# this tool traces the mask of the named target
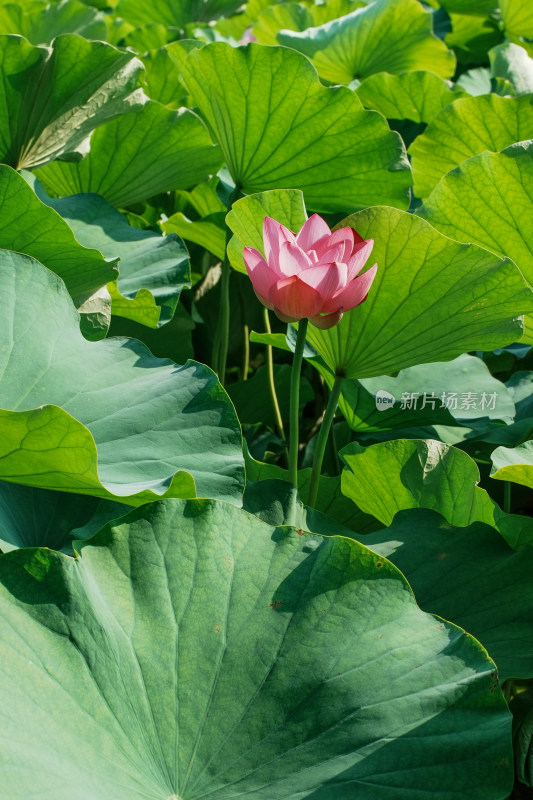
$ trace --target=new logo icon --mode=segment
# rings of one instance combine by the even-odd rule
[[[380,411],[386,410],[393,407],[395,403],[395,397],[387,391],[383,390],[379,390],[376,395],[375,399],[376,403],[376,408]]]

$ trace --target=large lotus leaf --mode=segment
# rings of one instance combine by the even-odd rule
[[[65,551],[73,554],[71,543],[73,539],[89,538],[108,522],[127,513],[132,508],[120,503],[89,496],[41,489],[0,481],[0,549],[5,552],[21,547],[32,547],[41,546]]]
[[[530,93],[533,92],[533,60],[524,48],[512,43],[505,43],[492,48],[489,53],[491,68],[491,73],[493,77],[506,79],[511,83],[516,94]]]
[[[335,800],[406,797],[487,800],[502,800],[512,780],[509,714],[494,677],[494,665],[478,642],[455,626],[420,611],[404,578],[391,564],[353,540],[273,527],[224,503],[167,501],[148,505],[75,547],[81,554],[76,560],[48,550],[17,550],[0,558],[0,629],[3,645],[1,694],[3,778],[0,797],[8,800],[34,792],[37,768],[40,794],[59,800],[190,800],[210,797],[273,800],[296,797]]]
[[[484,152],[469,159],[443,178],[417,213],[445,234],[461,241],[473,242],[512,259],[517,264],[529,283],[533,283],[533,140],[527,142],[514,144],[499,153]]]
[[[243,482],[243,466],[240,429],[232,404],[209,368],[192,362],[180,367],[168,360],[154,358],[144,345],[133,340],[114,338],[91,344],[81,337],[77,313],[62,281],[29,256],[0,251],[0,272],[3,292],[0,298],[0,340],[5,343],[0,354],[0,426],[0,478],[27,485],[83,493],[112,499],[125,498],[133,506],[167,493],[171,496],[219,496],[240,504]]]
[[[392,208],[378,207],[362,211],[339,223],[338,227],[350,224],[364,237],[374,239],[374,247],[369,265],[377,261],[378,269],[367,300],[360,306],[344,314],[340,323],[326,332],[309,325],[308,340],[333,371],[343,371],[347,377],[364,378],[389,374],[420,363],[452,359],[469,350],[491,350],[517,340],[523,333],[519,315],[531,310],[533,295],[514,264],[478,247],[454,242],[417,217]]]
[[[426,68],[429,63],[432,71],[443,78],[452,77],[455,66],[455,57],[442,41],[433,34],[431,15],[425,12],[417,0],[377,0],[366,7],[358,9],[340,18],[302,32],[280,32],[277,40],[282,44],[300,51],[310,58],[323,79],[337,83],[349,83],[355,79],[361,80],[372,74],[381,72],[398,73]]]
[[[389,119],[401,120],[406,119],[419,123],[428,123],[446,106],[461,96],[461,90],[453,91],[450,82],[444,80],[432,72],[420,70],[395,75],[383,72],[372,75],[365,79],[355,91],[365,107],[377,110]]]
[[[153,231],[143,230],[130,226],[125,216],[119,212],[98,194],[80,194],[58,199],[50,198],[33,175],[26,173],[25,177],[41,200],[63,217],[79,242],[88,247],[94,247],[106,256],[120,258],[118,288],[110,287],[113,300],[112,313],[152,327],[168,322],[173,316],[181,290],[185,287],[190,287],[190,268],[187,248],[174,233],[164,237]],[[47,262],[39,259],[48,266]]]
[[[491,477],[496,479],[509,481],[533,488],[533,441],[528,441],[514,448],[499,447],[494,450],[492,454],[492,459],[493,465],[491,473]]]
[[[99,193],[116,207],[125,207],[166,191],[190,187],[203,180],[221,166],[222,160],[219,148],[213,145],[206,129],[196,115],[187,109],[171,110],[154,101],[146,99],[144,103],[119,119],[102,126],[92,135],[90,153],[79,163],[53,163],[36,173],[47,191],[58,196],[90,192]]]
[[[308,207],[318,211],[335,211],[358,208],[381,202],[406,208],[410,176],[410,170],[400,136],[391,131],[381,115],[364,110],[358,98],[348,88],[326,88],[320,82],[315,70],[306,58],[290,49],[250,44],[244,47],[233,47],[224,43],[213,43],[186,53],[186,48],[173,50],[186,86],[220,146],[233,180],[248,194],[282,187],[302,190]]]
[[[110,258],[104,258],[93,243],[84,243],[76,239],[71,229],[59,214],[39,199],[21,176],[8,166],[0,165],[0,248],[30,255],[61,277],[77,307],[83,304],[97,289],[116,279],[118,270],[116,263],[118,254],[108,254]]]
[[[525,37],[529,39],[533,39],[533,8],[530,3],[524,3],[523,0],[499,0],[499,6],[501,10],[502,19],[506,35],[512,40],[515,37]]]
[[[452,361],[423,364],[400,371],[396,377],[382,376],[359,381],[346,379],[342,385],[339,407],[350,427],[357,431],[406,428],[430,425],[455,425],[454,420],[465,422],[485,417],[492,419],[505,419],[514,416],[515,408],[511,394],[502,382],[493,377],[485,363],[479,358],[465,354]],[[330,381],[330,376],[324,376]]]
[[[134,25],[139,26],[151,23],[155,20],[167,27],[182,28],[186,23],[194,21],[210,21],[221,15],[230,15],[242,5],[242,0],[154,0],[150,3],[146,3],[145,0],[120,0],[116,9],[116,14]]]
[[[510,678],[533,677],[533,659],[531,653],[531,642],[533,635],[533,585],[531,578],[533,567],[533,547],[528,545],[515,552],[494,529],[482,523],[476,523],[466,527],[453,527],[434,512],[409,511],[401,513],[389,528],[364,537],[365,544],[390,560],[403,572],[413,590],[420,607],[463,627],[478,639],[496,663],[501,681]]]
[[[484,489],[477,485],[480,479],[479,471],[475,462],[464,452],[441,442],[429,440],[403,440],[399,439],[373,445],[366,448],[354,443],[342,449],[341,456],[346,466],[343,471],[341,485],[343,493],[355,502],[362,511],[372,515],[385,525],[391,524],[397,512],[407,509],[418,508],[431,509],[438,512],[451,524],[461,527],[480,521],[499,529],[499,523],[502,513]]]
[[[48,3],[43,0],[31,0],[23,4],[7,3],[0,6],[0,34],[21,34],[33,44],[48,44],[58,35],[66,33],[73,33],[81,35],[88,39],[106,39],[107,27],[104,16],[94,9],[77,0],[64,0]]]
[[[159,49],[144,56],[143,61],[146,69],[144,83],[146,94],[152,99],[157,101],[170,108],[177,108],[186,104],[186,91],[179,78],[175,63],[166,47],[160,47]]]
[[[319,25],[345,15],[367,4],[362,0],[329,0],[323,3],[315,5],[293,2],[277,3],[266,8],[262,11],[252,29],[253,34],[258,42],[269,45],[278,45],[277,34],[283,29],[302,31],[313,26]]]
[[[86,140],[94,128],[119,115],[139,101],[139,91],[136,87],[142,64],[131,52],[121,51],[103,42],[89,41],[74,33],[58,36],[51,47],[34,47],[20,36],[0,35],[0,67],[2,74],[0,85],[0,161],[16,168],[33,168],[58,158],[79,158],[86,149]]]
[[[520,97],[500,97],[494,94],[482,96],[463,98],[443,110],[409,148],[411,157],[415,184],[414,191],[417,196],[426,198],[438,183],[441,177],[467,159],[486,150],[499,151],[516,142],[533,138],[533,95]]]

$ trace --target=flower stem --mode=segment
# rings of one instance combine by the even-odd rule
[[[504,512],[510,515],[511,511],[511,482],[507,481],[504,481]]]
[[[245,381],[248,379],[249,363],[250,348],[249,343],[249,326],[245,323],[243,327],[243,349],[242,380]]]
[[[342,387],[344,376],[337,375],[329,397],[321,427],[318,436],[314,457],[307,505],[314,507],[316,502],[321,474],[322,464],[329,433],[337,407]]]
[[[298,486],[298,462],[299,440],[299,399],[301,367],[308,323],[308,319],[304,318],[299,321],[297,337],[291,373],[290,406],[290,435],[289,458],[289,480],[296,489]]]
[[[231,269],[227,252],[227,248],[233,234],[227,223],[226,226],[225,256],[222,264],[221,287],[221,309],[216,332],[216,339],[214,351],[216,355],[215,367],[220,383],[224,385],[226,368],[229,338],[230,316],[230,281]],[[240,186],[236,186],[229,199],[228,211],[231,210],[233,204],[240,196]]]
[[[276,391],[274,377],[273,349],[271,345],[267,345],[266,350],[269,387],[277,426],[281,438],[286,439],[285,435],[283,423]],[[271,329],[268,309],[264,306],[263,313],[265,328],[267,333],[271,335]]]

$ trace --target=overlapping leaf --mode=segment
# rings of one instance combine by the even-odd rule
[[[321,26],[301,32],[283,32],[278,35],[278,42],[300,51],[310,58],[323,79],[337,83],[349,83],[355,79],[361,80],[372,74],[382,72],[399,73],[411,70],[425,69],[429,63],[433,72],[443,78],[452,77],[455,65],[455,55],[433,34],[431,16],[425,12],[416,0],[377,0],[367,6]]]
[[[303,190],[307,206],[318,211],[334,211],[359,208],[381,202],[406,208],[410,173],[401,139],[391,131],[382,116],[364,110],[354,93],[345,88],[328,89],[321,85],[315,71],[306,58],[287,48],[263,47],[255,44],[235,48],[223,43],[214,43],[187,51],[182,47],[179,69],[189,92],[220,146],[233,179],[248,194],[281,187]],[[175,58],[179,57],[179,49],[174,48]]]
[[[93,42],[74,34],[66,34],[56,38],[51,47],[33,47],[21,36],[0,35],[0,68],[2,75],[0,86],[0,161],[16,168],[33,168],[59,158],[79,158],[86,149],[86,140],[95,127],[116,117],[140,100],[137,83],[142,64],[131,52],[121,51],[103,42]]]
[[[181,289],[190,285],[190,268],[188,254],[183,242],[174,234],[163,237],[152,231],[140,230],[129,225],[125,217],[103,198],[95,194],[83,194],[57,199],[48,196],[33,175],[26,173],[25,177],[41,199],[61,215],[82,245],[95,248],[106,255],[120,258],[117,287],[111,286],[113,315],[127,318],[151,327],[168,322],[173,316]],[[51,265],[41,259],[46,266]]]
[[[463,527],[453,527],[433,512],[410,512],[398,515],[390,528],[364,537],[365,544],[389,559],[405,574],[421,607],[463,627],[478,639],[496,662],[500,679],[533,677],[533,660],[531,656],[533,589],[530,578],[533,565],[533,547],[529,544],[516,553],[493,528],[481,523]]]
[[[492,94],[461,99],[444,109],[409,148],[413,170],[415,195],[426,198],[444,175],[467,159],[486,150],[499,151],[516,142],[533,138],[533,95],[513,98]]]
[[[445,234],[461,241],[473,242],[514,260],[529,282],[533,282],[533,140],[512,145],[500,153],[485,152],[469,159],[443,178],[417,213]]]
[[[53,163],[36,173],[47,191],[58,196],[95,191],[117,207],[124,207],[146,199],[161,192],[193,186],[221,167],[220,149],[213,145],[204,125],[189,109],[171,110],[154,101],[145,99],[143,104],[116,120],[100,127],[92,136],[90,154],[80,163]]]
[[[81,337],[77,313],[61,280],[28,256],[0,251],[1,278],[4,289],[1,299],[0,338],[5,344],[0,357],[0,434],[0,478],[37,487],[84,493],[111,499],[123,498],[135,505],[166,493],[171,496],[218,496],[240,504],[243,484],[243,468],[240,429],[231,403],[212,372],[203,366],[189,361],[184,367],[153,357],[143,345],[133,340],[114,338],[90,344]]]
[[[356,93],[365,107],[377,110],[389,119],[401,120],[406,119],[420,123],[429,123],[444,107],[453,102],[461,96],[461,91],[452,91],[452,85],[432,72],[421,70],[415,70],[396,75],[385,72],[374,74],[365,79],[357,89]]]
[[[378,263],[378,270],[368,298],[362,305],[344,314],[340,324],[326,332],[309,326],[308,339],[333,372],[341,370],[348,377],[366,378],[392,373],[416,364],[452,359],[469,350],[492,349],[515,341],[521,336],[522,326],[519,315],[531,310],[532,294],[515,265],[475,246],[461,245],[444,236],[419,218],[394,209],[377,207],[352,215],[338,225],[352,225],[362,237],[375,239],[372,260]]]
[[[103,15],[84,3],[77,0],[61,0],[49,3],[44,0],[31,0],[20,4],[8,2],[0,6],[0,34],[20,34],[34,44],[48,44],[58,35],[66,33],[76,33],[87,39],[105,39],[107,31],[106,21]]]
[[[104,528],[91,542],[77,544],[81,556],[76,560],[45,550],[19,550],[0,558],[3,679],[0,685],[3,719],[1,734],[3,759],[9,764],[0,792],[4,799],[33,791],[35,773],[27,770],[27,752],[39,769],[39,792],[53,793],[55,800],[84,800],[111,795],[118,800],[231,797],[277,800],[294,797],[348,800],[355,790],[363,798],[391,798],[416,792],[422,799],[467,795],[475,800],[500,800],[510,785],[509,713],[494,681],[493,665],[480,645],[461,630],[420,611],[402,575],[387,562],[352,540],[274,528],[223,503],[165,501],[135,511],[121,524]],[[68,757],[81,747],[84,758]]]

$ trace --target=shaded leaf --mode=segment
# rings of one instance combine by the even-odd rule
[[[428,71],[418,70],[395,75],[384,72],[374,74],[365,79],[355,91],[365,107],[377,110],[389,119],[407,119],[417,122],[429,123],[440,110],[461,96],[461,91],[453,91],[451,83]]]
[[[283,32],[278,35],[278,42],[302,52],[312,60],[322,78],[335,83],[349,83],[354,79],[362,80],[372,74],[381,72],[398,73],[426,68],[431,63],[431,71],[443,78],[452,77],[455,65],[455,55],[433,34],[431,17],[416,0],[377,0],[340,18],[302,32]]]
[[[269,798],[301,797],[348,800],[356,788],[361,798],[391,798],[414,791],[424,800],[438,792],[444,800],[463,794],[478,800],[500,800],[511,779],[509,730],[510,716],[492,678],[493,665],[480,645],[463,631],[420,611],[404,578],[393,566],[352,540],[273,528],[244,512],[222,503],[165,501],[136,510],[117,526],[108,526],[89,543],[77,544],[81,557],[75,560],[47,550],[18,550],[0,558],[1,602],[0,625],[3,644],[2,751],[10,766],[1,789],[3,797],[32,791],[34,777],[27,768],[27,751],[39,766],[39,788],[60,800],[112,796],[117,800],[218,797]],[[72,749],[82,747],[84,759],[68,758]]]
[[[120,115],[140,101],[139,91],[136,87],[142,64],[131,52],[121,51],[103,42],[91,42],[73,33],[58,36],[51,47],[34,47],[20,36],[0,35],[0,66],[3,78],[0,84],[0,161],[16,168],[34,168],[56,159],[79,159],[86,150],[86,140],[95,127]]]
[[[486,150],[499,151],[514,143],[533,137],[533,96],[517,97],[500,97],[494,94],[461,99],[444,109],[409,148],[415,184],[414,191],[417,196],[426,198],[444,175],[467,159]]]
[[[533,661],[531,657],[533,586],[530,578],[533,567],[533,549],[529,544],[516,553],[495,530],[481,523],[463,527],[453,527],[433,512],[411,512],[401,512],[389,528],[365,537],[365,544],[393,562],[405,575],[421,608],[436,614],[461,626],[479,640],[496,663],[500,680],[533,676]],[[498,686],[495,678],[494,689]]]
[[[107,29],[106,21],[103,15],[89,6],[77,0],[64,0],[48,3],[42,0],[31,0],[23,4],[7,3],[0,6],[0,34],[20,34],[34,44],[48,44],[58,35],[68,33],[78,34],[87,39],[106,39]]]
[[[523,273],[529,283],[533,283],[533,141],[513,144],[500,153],[484,152],[467,160],[443,178],[417,213],[445,234],[458,240],[472,242],[513,260]],[[530,309],[518,306],[516,310],[524,312]]]
[[[147,98],[143,104],[116,120],[100,127],[92,135],[90,152],[81,163],[54,163],[38,171],[37,175],[47,191],[58,196],[91,192],[100,194],[116,207],[125,207],[166,191],[193,186],[218,169],[221,164],[220,149],[214,146],[202,122],[189,109],[171,110]]]
[[[188,253],[184,243],[174,234],[164,237],[150,230],[140,230],[129,225],[125,216],[120,213],[103,198],[95,194],[80,194],[58,199],[49,197],[33,175],[24,175],[43,202],[55,209],[66,221],[80,242],[86,246],[96,248],[104,255],[120,259],[117,286],[110,286],[113,315],[127,318],[152,327],[168,322],[173,316],[181,290],[190,286],[190,269]]]
[[[243,468],[240,428],[230,401],[210,369],[191,361],[181,367],[168,360],[155,359],[142,344],[133,340],[113,338],[90,344],[81,337],[77,314],[62,282],[55,275],[27,256],[0,251],[0,270],[4,291],[0,298],[0,338],[9,345],[0,354],[0,407],[5,410],[0,412],[0,478],[18,483],[115,499],[128,498],[128,503],[137,505],[164,494],[188,496],[213,494],[240,504],[243,485]]]

